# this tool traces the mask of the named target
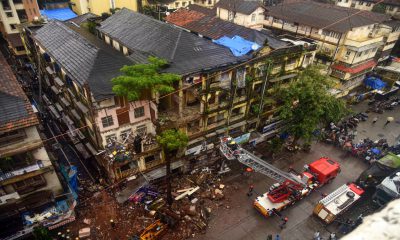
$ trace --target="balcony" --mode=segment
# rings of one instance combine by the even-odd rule
[[[37,171],[38,170],[45,169],[46,167],[40,162],[42,161],[37,161],[39,162],[25,167],[3,173],[2,171],[0,174],[0,181],[4,181],[15,177],[20,176]]]

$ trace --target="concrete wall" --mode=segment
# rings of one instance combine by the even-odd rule
[[[88,0],[70,0],[72,4],[72,10],[79,15],[81,15],[89,12],[88,5]]]
[[[255,28],[262,28],[262,27],[264,20],[264,9],[260,7],[260,8],[256,9],[252,14],[248,15],[243,14],[237,12],[233,21],[235,23],[246,27]],[[227,9],[223,9],[218,7],[217,10],[217,16],[222,19],[228,21],[232,20],[229,18],[232,17]]]

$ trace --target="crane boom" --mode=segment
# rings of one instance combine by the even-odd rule
[[[245,165],[253,169],[254,171],[259,172],[275,180],[280,183],[285,182],[283,181],[289,180],[294,183],[303,186],[307,185],[298,177],[293,174],[283,171],[272,165],[268,163],[246,150],[238,146],[237,150],[231,150],[227,145],[227,141],[221,138],[221,142],[220,149],[222,154],[227,158],[231,160],[235,158],[240,162]]]

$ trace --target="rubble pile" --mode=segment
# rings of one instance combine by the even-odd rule
[[[171,183],[172,187],[173,204],[169,207],[166,201],[166,184],[164,180],[160,184],[151,186],[143,186],[130,197],[128,201],[123,204],[118,204],[115,198],[115,194],[114,190],[104,191],[100,191],[96,193],[89,199],[78,206],[78,212],[76,221],[63,229],[58,229],[63,235],[68,227],[68,236],[73,239],[77,237],[81,239],[125,239],[130,240],[135,236],[143,236],[148,232],[157,232],[157,237],[148,239],[163,239],[170,240],[185,239],[193,237],[198,234],[205,233],[211,216],[220,208],[229,209],[229,198],[227,197],[232,190],[230,186],[224,185],[220,177],[212,172],[209,168],[198,169],[194,171],[189,175],[185,175],[174,178]]]

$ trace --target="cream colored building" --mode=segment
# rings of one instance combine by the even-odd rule
[[[193,3],[204,7],[210,7],[208,8],[214,7],[214,5],[220,0],[193,0]]]
[[[373,11],[373,9],[377,4],[379,1],[380,3],[386,14],[395,15],[400,13],[400,1],[398,0],[383,0],[383,3],[378,0],[336,0],[335,4],[338,6],[350,8],[361,9],[359,10]]]
[[[255,1],[237,0],[221,0],[215,5],[216,11],[216,16],[224,20],[230,21],[236,24],[251,28],[258,29],[262,29],[264,20],[264,13],[265,9],[263,6],[261,1],[253,0]]]
[[[134,11],[138,11],[142,6],[146,5],[147,1],[145,0],[71,0],[72,10],[79,15],[84,14],[89,12],[100,16],[103,13],[111,13],[111,9],[118,9],[127,8]]]
[[[355,14],[356,10],[324,4],[312,2],[296,2],[279,6],[269,7],[266,13],[266,17],[265,26],[269,28],[278,29],[283,32],[291,32],[292,34],[306,36],[318,41],[319,48],[317,57],[329,63],[331,76],[341,81],[340,88],[346,91],[351,89],[361,83],[364,78],[366,73],[370,72],[376,65],[379,60],[383,60],[387,58],[399,36],[399,24],[395,21],[391,21],[389,15],[366,12]],[[351,16],[349,21],[339,21],[337,20]]]

